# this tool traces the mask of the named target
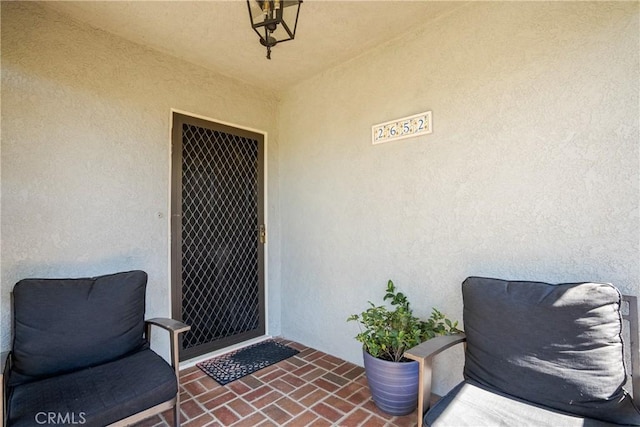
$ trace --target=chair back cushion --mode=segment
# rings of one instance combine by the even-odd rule
[[[538,282],[515,281],[470,277],[463,282],[464,324],[467,341],[464,372],[465,378],[510,395],[551,408],[582,416],[620,424],[640,425],[640,415],[628,393],[622,387],[626,380],[622,341],[621,296],[618,290],[610,284],[592,283],[572,283],[556,285]]]
[[[11,385],[15,385],[44,377],[48,377],[108,362],[144,348],[146,344],[144,337],[145,290],[148,276],[142,271],[132,271],[91,278],[67,279],[23,279],[14,286],[14,317],[13,368],[10,378]]]

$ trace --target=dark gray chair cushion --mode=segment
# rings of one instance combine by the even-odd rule
[[[539,406],[530,403],[507,395],[488,390],[480,385],[471,381],[467,381],[460,384],[433,406],[426,415],[424,419],[425,425],[432,427],[494,427],[498,426],[513,427],[610,427],[616,425],[607,422],[575,416]]]
[[[464,375],[466,379],[506,394],[547,407],[586,417],[619,424],[640,425],[640,415],[627,392],[622,387],[627,379],[623,360],[622,321],[619,311],[621,296],[616,288],[609,284],[589,283],[560,284],[556,285],[538,282],[517,282],[475,277],[470,277],[463,282],[464,323],[467,340]]]
[[[47,418],[52,414],[56,425],[82,425],[88,427],[102,427],[173,398],[177,392],[177,383],[174,369],[149,348],[112,362],[66,374],[23,384],[13,388],[9,397],[9,426],[14,427],[32,427],[38,425],[51,425]]]
[[[10,379],[11,386],[26,382],[108,362],[144,348],[146,344],[144,337],[145,290],[148,276],[144,271],[131,271],[92,278],[70,279],[27,279],[19,281],[14,288],[14,328],[13,358],[14,364]]]

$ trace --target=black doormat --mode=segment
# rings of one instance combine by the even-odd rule
[[[299,351],[285,345],[272,340],[268,340],[230,353],[201,362],[196,365],[220,384],[224,385],[297,354]]]

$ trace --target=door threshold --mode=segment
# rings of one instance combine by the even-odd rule
[[[270,335],[264,335],[259,337],[254,338],[217,350],[180,362],[179,367],[180,370],[192,367],[196,365],[197,363],[216,357],[232,352],[245,347],[265,341],[274,338]]]

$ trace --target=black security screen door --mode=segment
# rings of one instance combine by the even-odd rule
[[[265,334],[263,190],[263,135],[179,114],[174,112],[172,135],[172,305],[173,317],[191,325],[191,330],[182,337],[181,360],[187,359]]]

